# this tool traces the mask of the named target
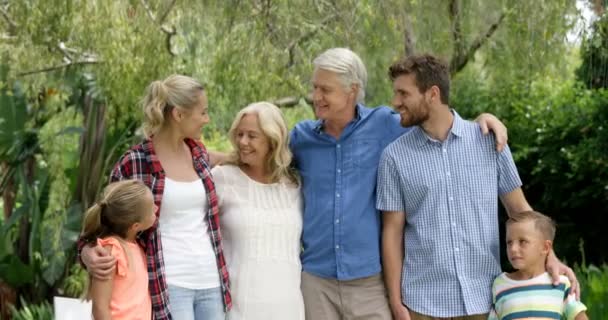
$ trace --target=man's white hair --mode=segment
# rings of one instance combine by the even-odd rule
[[[321,69],[334,72],[339,76],[345,89],[349,90],[352,84],[355,84],[359,86],[357,97],[357,103],[364,103],[365,93],[365,89],[367,81],[367,72],[365,66],[359,56],[348,48],[333,48],[327,50],[315,58],[313,62],[315,69]]]

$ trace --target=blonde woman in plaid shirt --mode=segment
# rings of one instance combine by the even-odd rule
[[[202,127],[209,122],[207,99],[203,86],[191,77],[173,75],[164,80],[151,83],[143,100],[145,140],[128,150],[117,162],[111,174],[111,181],[134,179],[142,180],[152,191],[155,203],[159,208],[156,213],[158,219],[153,227],[139,236],[138,241],[146,251],[153,319],[218,319],[224,319],[225,313],[231,306],[228,274],[223,254],[219,221],[218,201],[210,171],[213,162],[204,146],[199,140]],[[94,278],[104,279],[115,272],[116,261],[100,247],[85,246],[81,240],[81,260]]]

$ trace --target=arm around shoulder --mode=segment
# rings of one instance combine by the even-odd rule
[[[475,120],[479,125],[484,135],[488,134],[491,130],[494,133],[496,142],[496,150],[500,152],[506,146],[508,139],[507,131],[507,127],[495,116],[491,114],[487,113],[481,113]]]
[[[229,159],[229,157],[228,153],[220,152],[221,151],[208,150],[210,166],[213,168],[213,167],[227,163]]]
[[[518,187],[513,190],[512,191],[502,195],[500,195],[501,202],[502,202],[506,210],[508,215],[511,216],[514,214],[525,211],[531,211],[532,209],[525,197],[521,188],[522,187]]]

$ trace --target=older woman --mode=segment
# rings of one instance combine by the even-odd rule
[[[292,156],[288,146],[288,132],[282,114],[275,105],[265,102],[250,104],[238,113],[229,132],[230,140],[234,148],[229,164],[212,169],[220,203],[221,221],[224,238],[224,250],[231,279],[231,287],[233,295],[233,308],[227,315],[227,319],[268,320],[277,319],[304,320],[304,305],[300,289],[301,267],[299,256],[302,224],[302,202],[298,179],[290,166]]]
[[[224,310],[229,309],[231,300],[228,283],[228,275],[222,250],[217,198],[213,181],[210,174],[211,160],[204,145],[199,141],[202,127],[209,122],[207,97],[203,85],[189,77],[174,74],[166,79],[152,82],[149,86],[143,101],[145,140],[132,147],[118,160],[111,174],[111,181],[130,179],[142,180],[152,191],[157,209],[158,223],[139,236],[139,241],[145,248],[154,319],[205,320],[224,320]],[[115,260],[100,247],[81,246],[81,258],[91,275],[102,280],[114,271]]]

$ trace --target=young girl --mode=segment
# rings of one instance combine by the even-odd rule
[[[93,277],[90,281],[89,295],[93,302],[93,315],[95,320],[106,319],[151,319],[151,302],[148,290],[148,276],[144,250],[136,243],[136,236],[139,232],[150,228],[154,223],[156,219],[152,193],[140,180],[123,180],[109,185],[105,188],[101,199],[86,212],[83,224],[82,238],[92,244],[96,243],[105,248],[116,260],[116,268],[110,280],[99,280]]]

